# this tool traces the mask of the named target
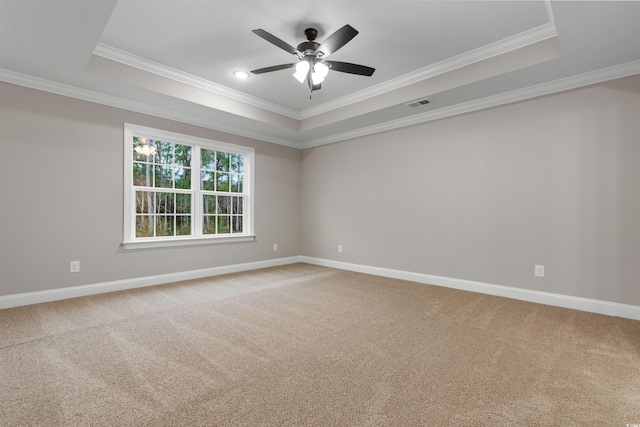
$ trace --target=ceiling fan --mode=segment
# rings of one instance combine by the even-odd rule
[[[345,62],[325,60],[327,57],[341,48],[358,34],[358,31],[349,25],[345,25],[327,38],[322,44],[315,42],[318,32],[315,28],[306,28],[305,33],[307,40],[294,47],[262,29],[252,30],[255,34],[278,47],[298,57],[299,62],[272,66],[250,71],[255,74],[259,74],[291,68],[295,68],[294,76],[301,84],[306,81],[311,91],[319,90],[324,79],[330,70],[359,75],[370,76],[374,73],[375,69],[367,66]]]

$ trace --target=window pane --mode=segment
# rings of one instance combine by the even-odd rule
[[[215,221],[216,217],[215,216],[205,215],[203,219],[203,234],[215,234],[215,225],[216,225]]]
[[[243,155],[231,154],[231,171],[240,173],[243,172]]]
[[[215,214],[216,212],[216,196],[210,195],[204,195],[203,198],[203,213],[206,214]]]
[[[156,213],[162,214],[165,213],[171,214],[175,213],[175,193],[156,193]]]
[[[189,216],[176,216],[176,235],[190,235],[191,233],[191,217]]]
[[[140,163],[133,163],[133,186],[152,186],[153,175],[152,172],[152,168],[150,164]]]
[[[205,171],[201,172],[201,189],[203,190],[210,191],[214,191],[215,189],[214,173],[212,172],[203,172]]]
[[[231,192],[242,192],[243,182],[243,176],[238,174],[231,174]]]
[[[230,233],[230,217],[228,216],[218,216],[217,219],[217,233],[219,234],[226,233]]]
[[[191,194],[176,194],[176,213],[183,214],[191,214]]]
[[[202,149],[201,152],[201,163],[202,169],[211,170],[215,170],[215,152],[214,150]]]
[[[232,213],[235,214],[243,214],[243,198],[241,197],[234,197],[233,200]]]
[[[191,147],[179,144],[175,144],[175,158],[174,163],[179,166],[190,167],[191,165]]]
[[[136,191],[136,213],[150,213],[154,212],[154,196],[152,192]]]
[[[157,151],[156,150],[155,163],[159,164],[168,165],[173,164],[173,147],[175,145],[169,142],[159,141],[153,141]]]
[[[191,169],[187,168],[177,167],[175,170],[175,188],[186,189],[191,189]]]
[[[136,237],[153,237],[154,221],[153,222],[154,217],[151,215],[136,215]]]
[[[217,174],[216,172],[216,183],[217,185],[216,190],[222,192],[228,192],[229,190],[229,174],[227,173],[222,173],[218,172]]]
[[[134,137],[133,140],[133,157],[134,161],[149,162],[153,162],[153,156],[145,155],[144,152],[138,153],[136,150],[137,147],[143,148],[145,146],[149,147],[153,146],[153,141],[147,140],[146,138]]]
[[[156,216],[156,236],[174,236],[174,223],[175,217],[171,215],[167,216]]]
[[[216,170],[225,172],[229,172],[230,153],[218,152],[216,154]]]
[[[154,186],[157,188],[173,188],[173,172],[172,167],[168,166],[155,166],[154,171],[155,169],[155,181]]]
[[[232,216],[233,228],[232,232],[235,233],[240,233],[242,232],[243,218],[242,216]]]
[[[224,214],[230,214],[231,212],[231,197],[229,196],[218,196],[218,208],[217,213]]]

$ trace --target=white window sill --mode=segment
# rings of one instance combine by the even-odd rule
[[[140,249],[166,247],[200,245],[206,245],[252,241],[257,237],[254,235],[229,235],[231,236],[201,237],[171,238],[164,239],[142,240],[130,241],[121,243],[125,249]]]

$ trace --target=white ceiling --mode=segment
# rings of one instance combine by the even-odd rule
[[[640,73],[640,2],[454,1],[343,1],[93,0],[0,0],[0,78],[5,81],[300,148],[318,145],[630,75]],[[295,57],[251,33],[259,27],[294,46],[305,40],[304,28],[317,28],[319,43],[347,23],[360,33],[329,59],[371,66],[377,70],[370,78],[331,71],[320,89],[311,96],[308,87],[297,82],[289,69],[253,76],[242,82],[233,77],[232,72],[295,62]],[[428,96],[431,104],[414,108],[405,104]]]

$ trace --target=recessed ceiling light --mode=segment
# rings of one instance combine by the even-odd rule
[[[241,80],[248,79],[250,75],[249,74],[248,72],[244,71],[235,71],[233,74],[236,78]]]

